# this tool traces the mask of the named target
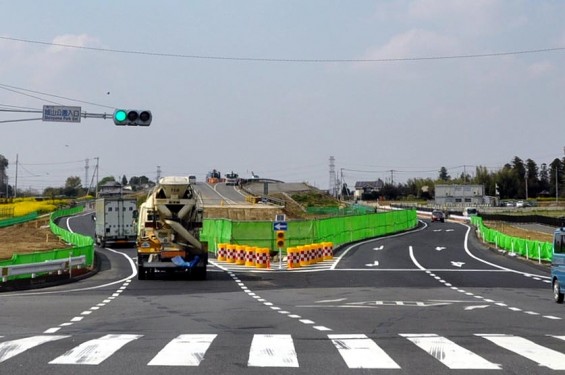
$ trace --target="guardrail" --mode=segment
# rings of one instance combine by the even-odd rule
[[[42,262],[25,264],[0,266],[0,273],[3,282],[7,282],[9,276],[31,275],[31,278],[35,278],[38,273],[58,272],[60,274],[68,270],[69,277],[72,277],[72,268],[82,266],[86,264],[86,256],[83,255],[75,257],[70,257],[67,259],[60,259]]]

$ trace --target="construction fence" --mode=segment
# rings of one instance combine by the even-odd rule
[[[91,237],[70,232],[58,226],[54,223],[58,218],[75,215],[83,211],[84,207],[79,206],[70,209],[58,210],[51,214],[50,219],[50,228],[53,233],[61,238],[65,241],[73,245],[73,247],[65,249],[59,249],[43,252],[36,252],[24,254],[14,254],[10,260],[0,261],[0,269],[5,266],[14,266],[28,264],[39,264],[49,261],[67,259],[74,257],[85,256],[85,267],[91,267],[94,262],[94,243]],[[27,275],[10,276],[8,280],[31,278],[32,274]]]
[[[285,243],[282,251],[286,255],[286,248],[315,243],[332,242],[335,246],[368,238],[381,236],[407,230],[416,227],[418,223],[417,215],[415,210],[400,210],[389,212],[364,214],[342,217],[336,217],[321,219],[288,221],[288,229],[285,234]],[[200,237],[201,241],[207,242],[210,250],[217,249],[218,244],[226,243],[238,245],[244,245],[261,248],[268,248],[274,251],[278,251],[275,242],[275,229],[272,221],[233,221],[226,219],[205,219]]]
[[[471,216],[471,223],[478,229],[480,238],[485,242],[496,245],[496,248],[505,250],[511,253],[520,255],[528,259],[534,259],[540,261],[552,261],[553,244],[550,242],[545,242],[529,240],[510,236],[487,227],[483,223],[483,219],[479,216]]]

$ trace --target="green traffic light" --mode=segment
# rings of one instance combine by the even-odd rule
[[[127,116],[127,115],[126,111],[122,110],[116,110],[114,114],[114,118],[116,121],[121,122],[125,120]]]

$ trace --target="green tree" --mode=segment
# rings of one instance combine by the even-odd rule
[[[76,197],[79,195],[82,186],[80,177],[76,176],[71,176],[67,178],[63,191],[64,196],[72,197]]]
[[[531,197],[537,197],[540,190],[539,170],[537,164],[531,159],[526,159],[526,182],[527,194],[528,198]]]
[[[514,180],[516,184],[516,192],[513,198],[525,198],[526,194],[525,191],[525,183],[526,169],[522,160],[516,155],[512,161],[512,172],[514,175]]]
[[[447,170],[443,165],[440,169],[438,179],[444,182],[448,182],[451,178]]]

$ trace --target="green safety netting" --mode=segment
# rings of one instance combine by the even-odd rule
[[[38,215],[37,211],[23,216],[9,218],[0,220],[0,228],[23,223],[37,219]]]
[[[307,207],[306,212],[310,214],[321,215],[330,215],[336,216],[355,215],[371,213],[376,212],[374,207],[359,205],[355,204],[344,207]]]
[[[70,232],[56,225],[54,221],[61,217],[74,215],[83,211],[84,207],[80,206],[74,208],[56,211],[50,215],[50,228],[53,233],[74,246],[67,249],[58,249],[46,252],[37,252],[25,254],[14,254],[10,260],[0,261],[0,267],[13,265],[28,264],[61,259],[65,259],[85,255],[86,265],[90,267],[94,261],[94,240],[90,237]],[[29,278],[32,275],[10,276],[8,280]]]
[[[481,216],[471,216],[471,223],[479,229],[479,234],[485,242],[493,244],[497,247],[522,256],[531,259],[550,261],[552,260],[553,246],[552,242],[545,242],[528,240],[510,236],[489,228],[484,225]]]
[[[367,214],[311,220],[288,221],[288,229],[285,234],[285,248],[314,243],[325,242],[333,242],[335,246],[372,237],[399,232],[416,227],[418,222],[416,210],[401,210],[389,212]],[[239,222],[223,219],[206,219],[203,224],[203,228],[200,237],[201,241],[208,242],[209,251],[214,251],[220,243],[229,243],[275,249],[275,230],[272,221]]]

